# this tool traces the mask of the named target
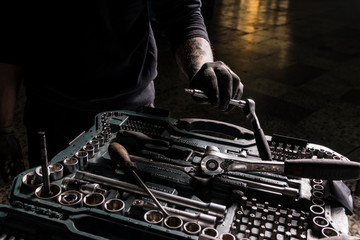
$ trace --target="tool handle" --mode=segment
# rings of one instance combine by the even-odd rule
[[[112,160],[118,165],[123,166],[125,162],[125,166],[132,168],[136,168],[134,164],[131,160],[127,151],[122,145],[116,142],[113,142],[109,145],[108,150],[108,151]]]
[[[270,148],[265,135],[262,129],[260,128],[256,129],[254,129],[254,134],[257,147],[261,159],[264,160],[271,160],[271,153]]]
[[[286,160],[284,163],[284,174],[290,177],[311,178],[317,179],[332,180],[337,180],[360,179],[360,164],[356,162],[342,160],[322,159],[297,159],[295,160]]]

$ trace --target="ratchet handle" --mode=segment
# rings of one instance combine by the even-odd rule
[[[265,135],[261,127],[257,129],[254,129],[254,134],[257,147],[261,159],[264,160],[271,160],[271,153],[270,148]]]
[[[309,178],[315,179],[334,180],[339,180],[360,179],[360,164],[356,162],[350,161],[341,160],[323,159],[297,159],[295,160],[285,160],[284,165],[284,174],[290,177]]]

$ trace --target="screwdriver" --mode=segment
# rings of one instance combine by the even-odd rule
[[[122,161],[124,162],[126,167],[128,167],[134,177],[141,186],[147,193],[152,199],[164,215],[167,216],[169,215],[157,199],[146,185],[141,179],[138,175],[135,170],[136,166],[134,162],[132,162],[126,149],[120,144],[116,142],[112,142],[109,146],[109,153],[111,157],[111,159],[115,161],[118,165],[122,165]]]
[[[195,89],[191,89],[185,88],[185,92],[191,94],[193,96],[204,99],[208,99],[208,96],[201,90]],[[236,106],[240,108],[244,108],[246,104],[246,101],[242,100],[240,100],[230,99],[229,105],[230,104]]]
[[[41,195],[45,197],[52,196],[52,193],[50,185],[50,178],[48,172],[48,159],[47,152],[46,139],[45,132],[38,132],[38,134],[40,142],[40,151],[42,176],[43,180],[43,185],[41,193]]]

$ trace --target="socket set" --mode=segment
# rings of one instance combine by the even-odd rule
[[[116,111],[99,113],[96,117],[94,126],[75,140],[69,146],[54,157],[46,167],[42,166],[22,172],[14,181],[9,197],[12,208],[1,208],[7,215],[0,226],[1,232],[17,239],[63,239],[149,239],[215,239],[219,240],[238,239],[317,239],[348,234],[347,217],[343,207],[333,205],[324,197],[325,185],[323,179],[292,177],[268,170],[243,171],[238,162],[243,161],[248,168],[268,162],[260,159],[255,139],[250,130],[226,123],[205,119],[173,119],[153,111],[148,113],[140,113],[129,111]],[[346,157],[324,146],[310,143],[304,140],[278,135],[266,136],[273,159],[269,164],[276,167],[290,159],[329,159],[349,161]],[[25,225],[14,227],[13,221],[18,218],[25,219],[34,219]],[[219,134],[233,135],[227,138]]]

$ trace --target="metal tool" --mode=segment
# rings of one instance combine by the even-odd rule
[[[251,122],[253,129],[254,134],[256,143],[259,153],[261,159],[264,160],[271,160],[271,153],[270,148],[265,135],[260,125],[260,123],[255,112],[255,103],[253,99],[239,100],[231,99],[229,103],[230,104],[242,108],[245,114],[247,119]],[[196,89],[185,89],[185,92],[190,94],[196,97],[207,99],[208,97],[203,91]]]
[[[154,224],[158,224],[162,222],[164,218],[163,213],[161,211],[157,210],[150,210],[144,214],[144,220],[149,223]]]
[[[190,208],[202,211],[215,216],[222,218],[224,217],[226,210],[226,206],[212,202],[208,203],[197,200],[184,197],[153,189],[149,190],[159,199],[184,207]],[[137,194],[147,195],[147,193],[141,188],[133,184],[94,174],[83,171],[77,171],[74,177],[77,180],[81,180],[88,181],[101,184],[101,185]]]
[[[265,135],[260,125],[260,123],[256,115],[255,110],[255,104],[254,100],[250,99],[246,99],[246,104],[243,110],[246,115],[246,118],[251,122],[253,129],[256,143],[258,151],[259,151],[260,158],[263,160],[271,160],[271,153],[270,148]]]
[[[43,182],[42,191],[41,189],[41,194],[43,197],[47,197],[52,195],[52,192],[50,186],[50,179],[48,165],[48,161],[47,150],[46,141],[45,132],[38,132],[40,143],[41,163],[42,174]]]
[[[191,89],[185,88],[185,92],[191,94],[192,96],[204,99],[208,99],[208,96],[201,90],[195,89]],[[230,104],[236,106],[240,108],[244,108],[246,104],[246,101],[242,100],[240,100],[230,99],[229,105]]]
[[[109,212],[113,213],[117,213],[124,214],[125,204],[121,199],[112,198],[112,199],[107,200],[104,204],[104,209]]]
[[[167,216],[164,220],[164,225],[168,228],[174,230],[179,230],[183,225],[183,220],[178,216],[174,215],[171,215]]]
[[[242,158],[220,152],[218,148],[214,146],[208,146],[205,153],[204,157],[201,161],[201,168],[204,174],[212,176],[218,175],[230,171],[269,172],[277,173],[285,175],[289,177],[310,178],[318,178],[326,180],[335,180],[360,179],[360,163],[342,160],[324,159],[297,159],[285,160],[284,162],[274,161],[261,161],[245,160]]]
[[[191,164],[177,164],[177,162],[171,163],[154,161],[151,157],[151,159],[133,155],[129,155],[133,162],[138,162],[146,164],[159,165],[157,166],[167,167],[175,169],[182,171],[186,173],[196,172],[198,168],[189,162]]]
[[[167,216],[169,215],[157,199],[146,185],[141,179],[136,172],[136,166],[134,162],[132,162],[126,149],[121,145],[118,143],[114,142],[109,145],[109,153],[111,152],[114,154],[111,154],[111,158],[115,161],[120,165],[122,165],[120,161],[124,161],[126,166],[127,166],[134,177],[141,186],[147,193],[152,199],[164,215]]]
[[[170,215],[175,215],[181,217],[183,221],[189,222],[193,222],[203,227],[214,227],[216,223],[216,217],[212,215],[201,213],[195,212],[191,212],[174,208],[163,206]],[[139,199],[135,199],[133,202],[133,206],[135,207],[139,207],[147,209],[155,210],[156,206],[152,203],[149,203]]]
[[[197,234],[201,231],[201,227],[198,223],[194,222],[186,222],[184,225],[184,229],[185,233],[192,235],[196,235]]]

